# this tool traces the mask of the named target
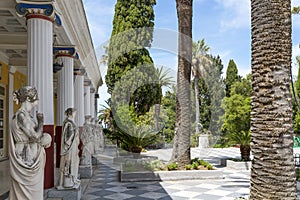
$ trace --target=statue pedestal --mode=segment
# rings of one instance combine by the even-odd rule
[[[96,157],[92,156],[92,165],[97,165],[98,163],[98,161]]]
[[[207,134],[202,134],[204,135],[200,135],[198,139],[199,143],[199,146],[197,147],[202,148],[208,148],[209,146],[209,135]]]
[[[79,170],[80,178],[91,178],[92,176],[92,165],[79,165]]]
[[[73,199],[76,200],[80,200],[81,198],[81,186],[78,187],[80,188],[74,189],[73,188],[69,189],[59,190],[55,188],[51,189],[48,190],[47,195],[48,198],[59,198],[63,200]]]

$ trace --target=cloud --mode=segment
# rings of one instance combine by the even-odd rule
[[[250,1],[248,0],[214,0],[217,4],[217,6],[221,6],[222,10],[223,10],[221,14],[222,19],[220,23],[221,27],[221,31],[226,31],[230,29],[249,28],[250,26],[251,21],[250,8]]]
[[[109,39],[111,32],[112,28],[112,24],[114,13],[115,0],[111,1],[103,0],[84,0],[84,5],[87,16],[87,18],[89,26],[93,40],[95,48],[96,48],[101,44],[105,42]]]

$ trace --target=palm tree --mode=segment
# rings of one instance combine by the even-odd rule
[[[177,82],[176,105],[176,120],[175,129],[173,150],[171,159],[173,162],[177,162],[180,167],[182,167],[186,164],[190,163],[190,85],[191,71],[192,49],[192,8],[193,0],[176,0],[176,4],[178,20],[178,30],[179,34],[178,39],[178,65]]]
[[[211,49],[205,43],[204,39],[200,40],[202,41],[198,40],[197,42],[193,42],[192,51],[192,70],[194,78],[195,86],[194,88],[195,92],[196,115],[195,123],[196,125],[195,135],[200,133],[199,126],[200,115],[199,100],[199,78],[204,76],[207,67],[209,67],[212,63],[212,62],[207,52]]]
[[[250,190],[250,199],[256,200],[265,199],[280,199],[291,200],[297,199],[296,186],[296,179],[293,155],[293,130],[292,109],[289,78],[290,74],[292,42],[291,41],[291,0],[251,0],[252,52],[252,100],[251,104],[252,108],[251,115],[251,148],[254,158],[251,169]]]
[[[159,129],[159,119],[161,103],[162,93],[162,87],[169,87],[171,90],[170,86],[175,82],[171,79],[173,78],[167,75],[171,72],[170,71],[169,69],[165,70],[164,69],[163,65],[162,67],[156,69],[157,79],[158,77],[158,82],[160,90],[160,94],[159,100],[157,104],[155,104],[155,130],[158,131]]]

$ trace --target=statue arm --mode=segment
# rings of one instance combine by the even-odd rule
[[[35,128],[32,124],[31,120],[25,117],[26,116],[22,113],[19,113],[17,116],[17,118],[18,124],[20,128],[24,133],[25,134],[31,139],[35,141],[38,141],[42,135],[43,130],[44,129],[40,128],[35,129]]]

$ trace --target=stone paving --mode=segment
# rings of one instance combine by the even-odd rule
[[[152,182],[118,182],[118,165],[114,165],[109,157],[100,157],[97,159],[101,161],[100,165],[95,166],[92,179],[87,183],[83,190],[82,199],[86,200],[103,199],[116,199],[121,200],[125,199],[132,200],[146,200],[150,199],[165,200],[171,199],[178,200],[190,199],[205,200],[225,200],[234,199],[238,197],[247,197],[249,193],[249,179],[250,171],[237,171],[224,168],[218,168],[224,172],[224,179],[208,180],[195,180]],[[239,150],[234,148],[224,149],[196,149],[192,149],[192,157],[199,157],[208,160],[218,166],[220,158],[231,157],[238,157]],[[168,160],[171,153],[171,149],[163,149],[159,150],[153,150],[143,154],[156,156],[162,160]],[[111,154],[114,151],[110,151]]]

